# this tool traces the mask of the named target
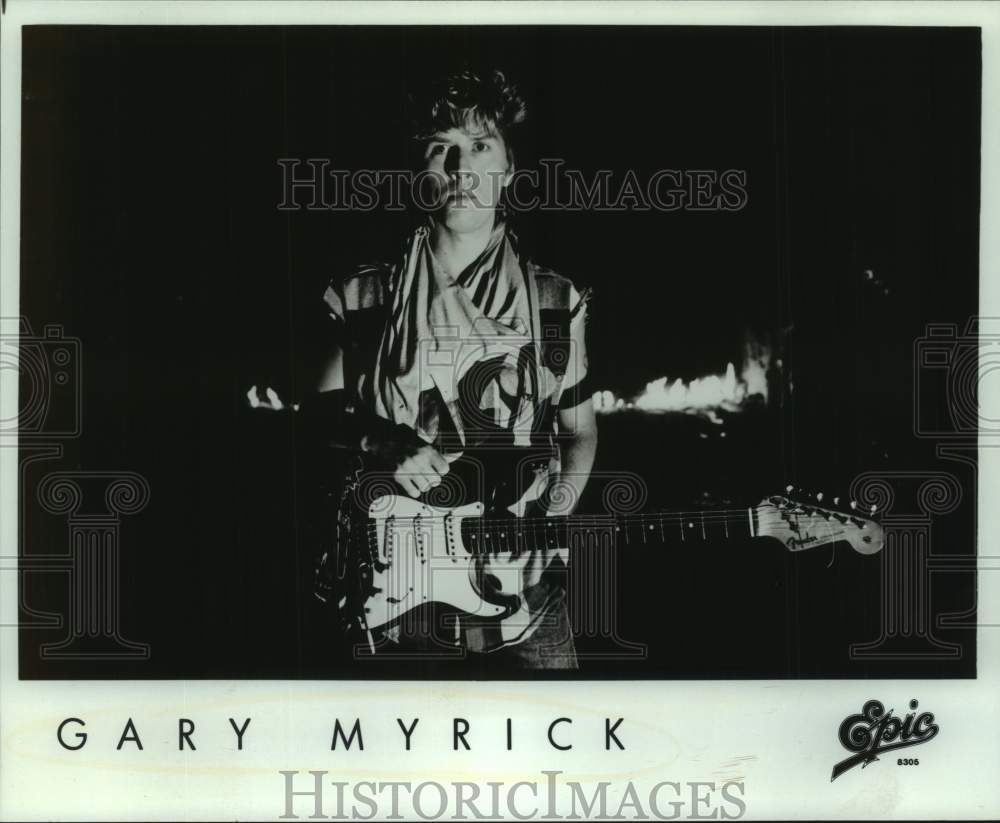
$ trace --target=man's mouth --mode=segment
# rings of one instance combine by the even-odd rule
[[[474,195],[470,192],[458,190],[450,190],[445,201],[450,204],[458,204],[462,205],[469,204],[475,204],[476,201]]]

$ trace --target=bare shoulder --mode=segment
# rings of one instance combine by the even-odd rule
[[[383,305],[386,301],[394,268],[390,263],[378,261],[358,264],[346,272],[335,276],[330,280],[327,291],[337,296],[345,312],[359,311]]]
[[[589,289],[578,286],[575,280],[564,275],[545,265],[529,260],[526,265],[533,276],[537,285],[541,308],[568,310],[575,314],[580,305],[589,295]]]

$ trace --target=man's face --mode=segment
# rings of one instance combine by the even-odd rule
[[[453,128],[435,135],[425,145],[424,160],[428,186],[423,200],[428,204],[433,203],[436,218],[452,231],[465,232],[473,231],[492,223],[495,209],[510,172],[506,146],[503,139],[495,132]]]

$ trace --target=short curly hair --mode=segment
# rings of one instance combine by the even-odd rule
[[[431,81],[421,90],[410,95],[410,132],[412,140],[423,143],[438,133],[454,128],[483,131],[499,134],[507,147],[508,158],[513,164],[513,144],[517,129],[527,118],[527,106],[516,86],[497,68],[479,71],[469,67],[464,68]]]

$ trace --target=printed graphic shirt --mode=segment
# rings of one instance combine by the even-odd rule
[[[344,355],[344,384],[352,402],[394,422],[407,424],[452,462],[466,450],[481,445],[545,456],[528,465],[525,478],[518,479],[509,512],[524,516],[560,469],[555,443],[557,409],[577,406],[586,396],[587,357],[584,341],[587,301],[567,279],[518,255],[516,235],[503,223],[496,228],[481,256],[456,279],[445,272],[432,254],[428,225],[417,228],[408,238],[397,262],[363,265],[344,278],[330,281],[323,298],[330,315],[338,324]],[[561,584],[547,571],[555,555],[568,562],[567,547],[524,552],[511,564],[481,562],[508,592],[512,586],[524,592],[523,640],[532,634],[542,618],[562,602]],[[466,620],[466,645],[473,646],[471,623]],[[510,617],[506,629],[516,631],[516,621]]]
[[[442,270],[431,251],[428,226],[420,226],[408,240],[402,259],[393,264],[366,265],[328,286],[323,298],[332,317],[341,323],[346,385],[353,401],[394,422],[408,424],[446,456],[457,457],[466,447],[487,441],[516,446],[539,445],[553,432],[555,408],[578,403],[588,365],[584,340],[586,302],[569,280],[518,256],[516,236],[503,223],[497,227],[481,256],[456,280]]]

